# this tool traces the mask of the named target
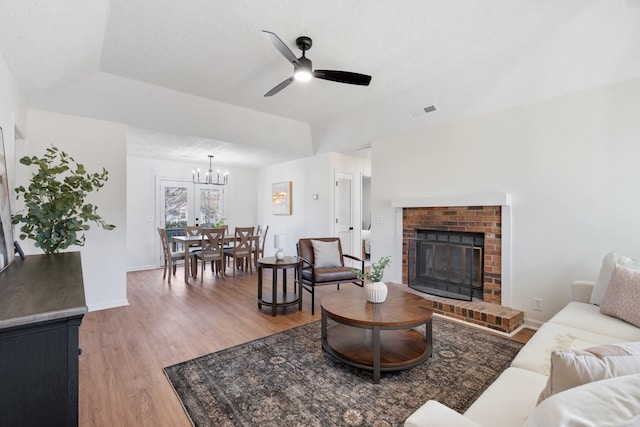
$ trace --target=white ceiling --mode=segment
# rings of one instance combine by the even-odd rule
[[[368,145],[372,139],[448,121],[494,111],[640,76],[640,0],[404,0],[400,3],[386,0],[187,0],[0,0],[0,51],[31,107],[122,122],[130,126],[130,153],[173,159],[183,155],[205,158],[210,151],[225,164],[252,167],[326,151],[349,151]],[[311,146],[278,145],[272,140],[229,132],[229,120],[202,119],[202,123],[191,125],[192,117],[181,119],[179,109],[170,112],[176,124],[160,118],[171,108],[158,102],[138,105],[140,96],[160,90],[189,102],[203,98],[211,108],[226,108],[250,118],[240,125],[250,127],[256,116],[282,127],[294,120],[308,126]],[[292,74],[292,67],[262,34],[262,29],[275,32],[298,57],[295,39],[302,34],[313,38],[313,46],[307,54],[316,68],[344,70],[373,75],[370,87],[353,86],[314,79],[306,84],[296,82],[273,97],[265,98],[264,93]],[[438,110],[415,118],[409,111],[434,103]]]

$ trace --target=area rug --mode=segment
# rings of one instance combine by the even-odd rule
[[[380,384],[373,384],[371,371],[351,367],[335,359],[321,349],[321,325],[318,321],[165,368],[165,372],[192,422],[196,426],[401,426],[406,418],[429,399],[434,399],[459,412],[464,412],[482,392],[507,367],[522,345],[513,341],[456,323],[433,317],[433,356],[418,366],[401,371],[382,372]]]

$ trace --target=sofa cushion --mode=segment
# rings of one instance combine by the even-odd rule
[[[326,268],[342,266],[342,258],[340,252],[338,240],[328,242],[319,240],[311,240],[314,254],[314,263],[316,268]]]
[[[530,414],[523,426],[527,427],[570,426],[592,427],[613,426],[636,426],[640,424],[640,374],[636,374],[593,382],[558,393],[545,400]]]
[[[569,326],[573,328],[582,329],[586,329],[593,333],[614,337],[620,339],[617,341],[640,341],[640,328],[634,326],[617,318],[601,314],[600,307],[591,304],[575,302],[572,302],[567,305],[547,322],[556,324]]]
[[[538,403],[554,394],[586,383],[619,376],[634,374],[640,374],[640,342],[630,343],[612,344],[594,347],[583,350],[557,351],[552,352],[550,375],[545,388],[539,396]]]
[[[404,427],[449,427],[453,426],[460,427],[483,427],[448,407],[434,400],[429,400],[421,407],[409,416],[404,423]]]
[[[640,327],[640,271],[633,270],[617,264],[612,275],[610,283],[604,295],[600,309],[601,313],[618,318],[638,327]]]
[[[602,265],[591,296],[590,304],[601,305],[605,293],[616,265],[622,265],[635,270],[640,270],[640,260],[634,260],[623,255],[620,255],[614,252],[610,252],[604,257]]]
[[[550,357],[552,351],[557,350],[583,349],[604,344],[618,343],[626,340],[619,338],[599,334],[583,329],[548,322],[543,324],[523,348],[519,352],[511,363],[511,366],[526,369],[546,375],[549,375],[550,369]],[[598,316],[605,317],[603,314]]]
[[[510,367],[505,370],[479,397],[464,413],[465,417],[483,426],[504,427],[521,426],[527,417],[535,407],[537,397],[546,384],[547,377],[531,371]]]

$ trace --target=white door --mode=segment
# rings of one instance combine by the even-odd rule
[[[186,181],[181,181],[162,179],[159,182],[159,195],[158,199],[159,203],[159,223],[158,227],[170,230],[181,230],[187,225],[192,225],[195,223],[194,216],[194,200],[193,183]]]
[[[344,253],[353,254],[352,242],[353,238],[353,178],[352,174],[336,172],[335,183],[335,233],[341,240],[341,244]]]
[[[189,225],[202,225],[217,221],[223,216],[223,188],[216,186],[195,184],[189,181],[174,180],[161,178],[158,181],[158,227],[166,229],[168,236],[184,234],[184,226]],[[159,241],[156,247],[158,248],[157,257],[160,266],[162,263],[162,252]]]
[[[223,191],[222,187],[218,186],[196,184],[194,185],[195,195],[195,200],[194,213],[196,225],[207,225],[215,222],[223,217]]]

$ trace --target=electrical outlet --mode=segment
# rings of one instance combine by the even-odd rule
[[[543,311],[543,299],[538,297],[534,297],[533,300],[533,309],[537,311]]]

